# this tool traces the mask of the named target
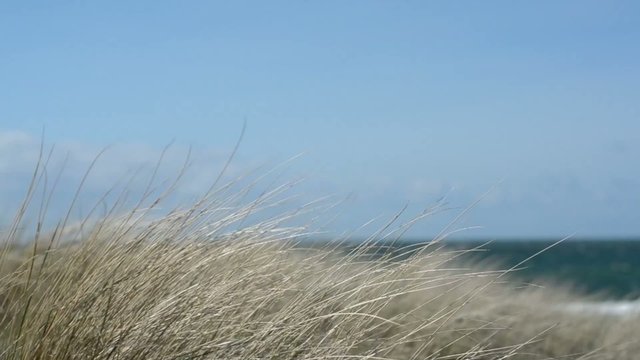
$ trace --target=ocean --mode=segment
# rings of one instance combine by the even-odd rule
[[[491,241],[457,241],[453,240],[446,242],[446,246],[453,249],[466,249],[481,248],[464,255],[472,259],[483,261],[497,262],[503,269],[515,266],[524,261],[511,275],[524,281],[548,281],[573,287],[574,290],[587,295],[597,295],[614,300],[626,300],[640,298],[640,239],[628,239],[620,240],[604,239],[566,240],[552,247],[555,241],[527,239],[509,241],[505,240]]]
[[[525,283],[549,284],[570,287],[573,292],[608,301],[617,301],[640,300],[640,239],[570,239],[556,244],[557,240],[531,239],[520,239],[516,240],[449,240],[439,243],[449,250],[469,250],[461,251],[460,258],[473,263],[485,263],[496,269],[504,270],[514,268],[509,276],[515,280]],[[368,256],[377,257],[389,251],[400,251],[404,256],[422,247],[425,242],[404,240],[390,246],[387,242],[380,250],[368,252]]]

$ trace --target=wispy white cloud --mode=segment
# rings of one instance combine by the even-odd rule
[[[50,210],[52,217],[60,216],[65,212],[85,173],[89,172],[87,180],[83,185],[78,211],[82,212],[113,186],[126,186],[132,198],[141,197],[155,171],[154,188],[160,191],[174,181],[188,161],[190,165],[174,193],[174,200],[179,201],[194,198],[204,193],[221,172],[229,157],[231,149],[196,149],[190,152],[189,147],[181,144],[173,144],[165,149],[141,143],[122,143],[103,148],[81,141],[58,142],[54,144],[43,142],[39,136],[19,131],[0,131],[0,202],[4,205],[0,214],[0,220],[4,223],[10,219],[23,198],[39,159],[43,160],[48,159],[46,166],[47,186],[50,190],[59,173],[60,179],[54,192],[54,202]],[[250,167],[255,165],[247,161],[234,159],[225,170],[224,179],[229,180],[249,171]],[[41,146],[44,150],[42,156]]]
[[[112,185],[116,179],[138,171],[150,171],[159,165],[158,178],[175,176],[188,160],[191,165],[191,170],[185,182],[192,191],[198,191],[196,184],[207,182],[203,178],[210,178],[221,171],[229,156],[230,149],[197,149],[190,152],[189,147],[181,144],[168,145],[165,149],[141,143],[119,143],[105,148],[79,141],[72,141],[49,143],[45,139],[43,160],[47,158],[49,151],[53,152],[47,166],[50,174],[62,170],[68,180],[81,177],[94,161],[95,165],[91,170],[91,187],[102,187]],[[20,131],[0,131],[0,171],[5,178],[15,178],[30,173],[34,170],[39,157],[42,141],[39,137]],[[250,166],[249,162],[241,163],[236,158],[225,171],[228,177],[236,176]]]
[[[38,158],[39,149],[37,140],[31,135],[21,131],[0,131],[0,173],[5,174],[25,171],[33,167]]]
[[[594,157],[594,168],[558,169],[493,181],[475,178],[471,169],[468,174],[432,176],[413,174],[406,176],[390,172],[346,180],[338,176],[331,178],[321,174],[319,182],[313,177],[293,191],[301,197],[289,204],[290,208],[331,194],[337,202],[353,193],[355,195],[337,211],[339,218],[326,229],[337,232],[350,231],[376,217],[382,219],[376,224],[382,224],[408,203],[410,207],[400,221],[407,221],[444,196],[451,210],[442,215],[418,223],[411,234],[422,236],[436,233],[463,209],[485,195],[477,206],[464,217],[456,227],[482,225],[484,229],[467,232],[469,236],[536,236],[546,235],[561,236],[576,232],[583,235],[634,234],[640,231],[637,205],[640,200],[640,184],[632,167],[613,166],[605,177],[592,175],[607,169],[605,160]],[[134,198],[144,192],[151,174],[160,160],[155,186],[160,187],[175,178],[187,159],[189,148],[182,144],[174,144],[163,154],[163,148],[139,142],[113,144],[102,153],[90,173],[77,210],[80,217],[101,194],[121,180],[125,181],[140,172],[127,186]],[[23,196],[39,156],[41,140],[39,135],[16,131],[0,131],[0,201],[3,205],[0,218],[3,222],[10,218]],[[103,148],[80,140],[45,143],[45,153],[53,145],[55,149],[47,168],[50,184],[55,174],[64,168],[61,180],[55,192],[55,203],[51,210],[53,216],[64,213],[84,174]],[[224,166],[232,149],[198,148],[192,151],[191,165],[172,200],[186,202],[195,198],[210,186]],[[225,179],[229,180],[256,170],[259,177],[272,168],[246,156],[234,159],[227,170]],[[298,177],[294,171],[280,177],[276,175],[262,182],[254,194]],[[627,144],[618,162],[627,162],[634,146]],[[359,234],[366,235],[376,229],[374,225]],[[256,178],[251,176],[240,186]],[[257,170],[262,165],[265,171]]]

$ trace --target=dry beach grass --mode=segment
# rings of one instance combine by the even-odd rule
[[[162,194],[128,212],[116,211],[76,228],[68,227],[64,218],[52,232],[35,231],[36,239],[26,243],[17,229],[24,215],[20,210],[12,226],[2,233],[5,247],[0,256],[0,359],[439,359],[634,359],[640,348],[634,339],[638,334],[637,318],[622,318],[601,314],[569,313],[556,306],[573,300],[575,296],[557,288],[526,287],[511,281],[506,273],[459,262],[459,253],[440,249],[437,243],[407,257],[385,256],[371,260],[363,256],[375,243],[375,238],[347,251],[337,242],[321,247],[306,247],[299,241],[303,230],[282,226],[289,214],[240,227],[247,215],[267,206],[280,188],[244,205],[232,206],[232,197],[212,190],[189,207],[169,212],[160,217],[148,217],[149,210],[162,200]],[[25,206],[37,187],[38,169]]]

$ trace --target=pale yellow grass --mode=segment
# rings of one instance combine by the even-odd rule
[[[369,243],[349,252],[333,243],[317,249],[300,244],[300,230],[281,227],[287,215],[230,231],[230,226],[267,204],[268,195],[243,207],[232,207],[211,192],[191,207],[149,220],[143,207],[120,216],[111,215],[83,226],[81,232],[54,231],[38,235],[37,241],[21,245],[14,227],[4,232],[5,248],[0,259],[0,359],[464,359],[636,359],[640,346],[634,339],[638,334],[637,319],[622,319],[604,315],[567,313],[560,307],[573,296],[555,288],[523,287],[510,281],[504,272],[466,266],[457,260],[458,253],[444,251],[433,245],[407,258],[365,258]]]

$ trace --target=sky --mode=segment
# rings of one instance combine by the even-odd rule
[[[405,206],[407,220],[444,198],[447,210],[417,222],[407,236],[423,238],[437,234],[463,211],[453,228],[466,229],[458,236],[509,238],[540,237],[640,237],[640,27],[640,4],[633,1],[232,1],[125,1],[95,2],[68,1],[40,3],[4,1],[0,3],[0,201],[16,205],[27,184],[44,131],[45,142],[70,158],[60,193],[71,193],[83,170],[104,146],[111,149],[98,165],[89,192],[108,188],[118,175],[156,162],[165,145],[173,142],[172,155],[165,159],[167,176],[179,168],[187,148],[192,146],[197,165],[182,194],[196,194],[219,172],[239,138],[244,122],[247,127],[227,177],[275,166],[293,158],[275,181],[304,178],[297,190],[305,200],[330,196],[340,203],[324,230],[334,233],[373,231]],[[374,218],[379,222],[363,230],[359,227]],[[6,205],[0,217],[10,218]]]

